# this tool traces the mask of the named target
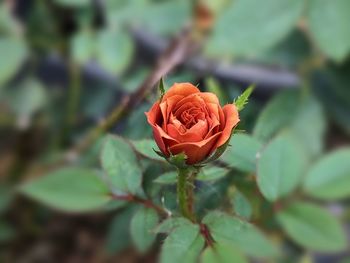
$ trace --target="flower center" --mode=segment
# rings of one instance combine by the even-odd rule
[[[184,126],[188,129],[190,128],[198,122],[198,120],[202,120],[205,119],[205,115],[201,109],[196,107],[192,107],[182,112],[180,116],[180,120]]]

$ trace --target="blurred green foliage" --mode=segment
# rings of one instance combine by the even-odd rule
[[[349,251],[349,229],[350,149],[350,2],[346,0],[222,0],[218,1],[152,0],[110,0],[100,1],[78,0],[32,0],[28,1],[0,1],[0,247],[0,261],[9,262],[25,261],[35,246],[47,242],[58,249],[50,252],[52,258],[60,251],[59,262],[66,262],[69,248],[64,243],[82,226],[69,222],[80,216],[88,222],[99,222],[97,242],[91,250],[104,257],[102,261],[117,257],[132,246],[145,258],[154,252],[164,262],[195,262],[198,257],[204,262],[216,262],[217,255],[225,262],[247,262],[255,258],[280,262],[303,262],[311,258],[316,262],[320,254]],[[153,151],[157,149],[144,114],[159,95],[152,91],[137,107],[130,108],[124,118],[76,156],[70,150],[100,123],[118,106],[123,95],[132,95],[152,71],[155,57],[159,56],[163,40],[170,40],[187,25],[197,19],[195,9],[198,4],[205,9],[213,23],[204,38],[197,56],[210,62],[210,70],[198,72],[190,67],[190,59],[164,77],[165,87],[170,87],[175,82],[192,82],[202,90],[216,93],[222,104],[233,102],[241,92],[242,86],[257,85],[248,103],[240,114],[241,121],[230,141],[228,149],[220,159],[200,172],[196,181],[195,209],[202,224],[194,224],[178,216],[175,191],[176,171]],[[298,84],[293,86],[280,84],[276,88],[255,80],[270,71],[274,80],[280,79],[281,69],[297,76]],[[240,76],[220,71],[225,66],[235,69],[240,65],[262,69],[263,73],[250,70],[242,83]],[[61,223],[63,238],[56,242],[50,226]],[[203,223],[217,243],[209,247],[203,236]],[[51,167],[50,172],[43,168],[56,163],[63,156],[70,164]],[[146,44],[137,37],[140,31],[150,38]],[[169,218],[164,220],[155,207],[162,208]],[[126,200],[112,200],[117,195],[124,196]],[[18,247],[26,252],[18,256]]]

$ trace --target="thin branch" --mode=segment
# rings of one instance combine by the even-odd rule
[[[208,227],[207,226],[207,225],[201,223],[200,226],[200,232],[203,237],[204,237],[206,244],[206,246],[213,247],[214,243],[214,240],[210,232]]]
[[[254,83],[259,86],[259,90],[264,91],[271,91],[277,88],[283,87],[284,88],[294,88],[298,86],[300,82],[299,76],[293,71],[281,68],[272,68],[266,65],[242,64],[225,64],[215,61],[210,60],[200,56],[195,56],[185,61],[182,65],[187,69],[192,71],[200,76],[212,76],[220,80],[230,82],[247,85]],[[136,42],[142,50],[147,50],[146,56],[151,59],[155,57],[165,49],[167,45],[167,40],[156,36],[139,28],[132,28],[131,32]]]
[[[148,208],[154,209],[154,210],[162,216],[164,217],[168,217],[169,215],[169,213],[162,207],[155,204],[150,200],[148,199],[144,199],[130,194],[128,195],[119,196],[117,195],[112,195],[112,198],[116,200],[118,200],[130,202],[140,204]]]
[[[63,126],[62,132],[60,140],[64,141],[69,133],[70,133],[73,126],[77,118],[77,111],[79,106],[81,91],[81,75],[80,70],[77,65],[73,64],[75,63],[71,63],[68,65],[69,71],[69,88],[68,93],[66,114],[65,118],[65,122]]]

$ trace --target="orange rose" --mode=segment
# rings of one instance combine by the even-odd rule
[[[148,122],[152,127],[155,140],[162,153],[167,156],[174,155],[181,153],[185,153],[187,157],[186,164],[195,164],[204,160],[219,147],[225,144],[229,139],[233,129],[239,121],[238,110],[234,104],[228,104],[223,107],[220,106],[218,98],[215,94],[207,92],[200,92],[200,90],[190,83],[175,83],[164,95],[160,101],[156,102],[146,114]]]

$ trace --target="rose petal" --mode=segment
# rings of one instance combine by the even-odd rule
[[[210,113],[214,113],[216,117],[220,124],[220,130],[224,130],[223,129],[225,125],[225,117],[222,109],[220,105],[215,104],[211,103],[208,103],[207,106],[210,112]]]
[[[168,156],[169,154],[168,148],[173,145],[181,143],[179,141],[174,138],[173,138],[166,133],[160,126],[156,125],[152,127],[153,129],[153,134],[156,142],[158,146],[163,153]]]
[[[167,147],[166,147],[162,137],[161,136],[157,128],[156,127],[152,127],[153,131],[153,136],[156,142],[156,143],[163,154],[167,155],[168,157],[169,155],[169,151],[168,153]]]
[[[190,83],[175,83],[164,95],[162,99],[162,101],[163,101],[175,95],[180,95],[185,97],[191,94],[195,93],[199,93],[200,91],[199,89]]]
[[[209,112],[215,114],[216,118],[219,120],[220,120],[220,116],[219,111],[221,109],[220,105],[212,103],[207,103],[207,105]]]
[[[190,108],[195,107],[201,108],[204,112],[205,111],[206,105],[204,101],[201,97],[196,94],[192,95],[194,96],[188,96],[177,102],[173,109],[175,116],[179,116],[182,112]]]
[[[176,143],[178,143],[178,141],[172,138],[164,132],[164,131],[159,125],[162,121],[162,114],[160,109],[159,102],[157,102],[151,107],[150,111],[144,113],[146,114],[148,123],[152,126],[153,134],[155,140],[159,148],[165,155],[169,155],[169,153],[167,149],[168,145],[172,145]],[[167,139],[166,143],[163,139]]]
[[[188,158],[186,162],[188,164],[194,164],[199,162],[203,160],[212,153],[215,148],[214,147],[218,138],[220,137],[221,133],[221,132],[218,133],[205,140],[195,143],[183,143],[177,144],[171,147],[170,148],[170,152],[175,155],[184,152]]]
[[[187,131],[190,132],[198,134],[202,139],[203,139],[206,134],[207,134],[208,130],[208,124],[206,120],[201,120],[201,119]]]
[[[165,102],[161,102],[159,105],[163,120],[162,127],[164,129],[165,129],[167,120],[167,101],[163,101]]]
[[[168,130],[169,135],[170,135],[181,143],[184,142],[197,142],[202,140],[203,138],[199,135],[195,133],[189,132],[183,133],[185,134],[180,134],[180,132],[173,124],[169,124],[167,128]]]
[[[161,137],[167,139],[171,141],[177,142],[178,143],[179,141],[172,137],[163,130],[160,126],[156,125],[155,126],[159,133]]]
[[[210,127],[207,134],[204,139],[207,139],[208,138],[217,132],[220,125],[220,122],[219,121],[214,114],[211,114],[211,118],[210,119],[208,118],[209,127]]]
[[[185,129],[184,133],[183,131],[184,127],[183,125],[179,127],[173,124],[168,124],[167,128],[168,132],[169,135],[180,142],[197,142],[202,141],[205,136],[207,133],[208,129],[208,125],[206,121],[200,120],[196,123],[196,124],[189,129]]]
[[[155,102],[157,103],[154,103],[150,110],[147,112],[145,112],[146,116],[147,116],[147,120],[149,124],[154,125],[161,122],[162,115],[160,109],[159,102]]]
[[[183,134],[186,130],[186,128],[173,114],[172,112],[170,115],[170,117],[168,123],[169,124],[173,124],[180,132],[181,130]]]
[[[220,124],[220,130],[223,130],[225,126],[226,122],[225,115],[223,111],[223,108],[219,107],[218,112],[219,110],[219,114],[220,120],[219,118]],[[238,113],[237,111],[237,115],[238,117]]]
[[[172,111],[173,106],[175,105],[177,101],[182,99],[184,97],[182,96],[176,95],[174,96],[173,96],[164,101],[164,100],[160,103],[160,107],[164,121],[162,127],[166,132],[166,124],[170,121],[168,120]]]
[[[213,103],[219,105],[220,103],[218,98],[214,93],[208,92],[201,92],[200,95],[206,103]]]
[[[240,121],[237,108],[236,107],[234,104],[228,104],[223,107],[223,111],[225,118],[225,125],[221,136],[217,142],[215,149],[226,143],[229,138],[230,138],[232,131],[232,130],[237,124]]]

